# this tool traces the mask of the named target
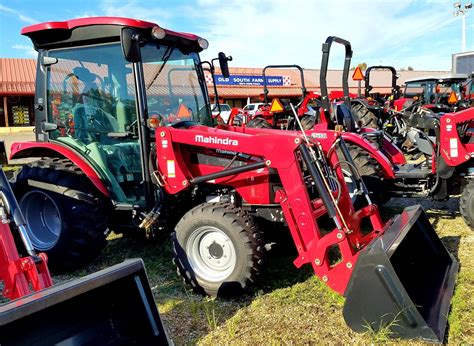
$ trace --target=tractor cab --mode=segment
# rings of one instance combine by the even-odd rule
[[[154,136],[153,130],[148,127],[150,121],[161,126],[177,126],[185,122],[197,122],[205,124],[211,121],[207,91],[198,53],[207,47],[207,41],[194,35],[173,32],[160,28],[155,24],[131,19],[98,17],[58,23],[47,23],[25,28],[22,34],[30,37],[39,51],[36,102],[36,140],[53,143],[70,148],[77,152],[94,168],[106,185],[116,204],[145,206],[146,202],[146,186],[144,177],[148,175],[148,159]],[[132,40],[139,40],[139,49],[132,54],[128,49]],[[140,108],[144,114],[140,115]]]
[[[463,99],[462,94],[462,86],[465,82],[467,78],[467,75],[461,74],[453,75],[440,77],[436,76],[430,77],[425,77],[408,80],[406,81],[402,100],[405,104],[407,99],[412,99],[412,102],[418,103],[436,113],[446,113],[448,112],[466,108],[462,103]]]

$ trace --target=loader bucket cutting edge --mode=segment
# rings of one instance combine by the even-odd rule
[[[392,336],[402,338],[418,338],[435,342],[443,342],[447,323],[447,319],[459,264],[447,250],[434,230],[422,208],[418,205],[406,208],[395,218],[383,235],[376,239],[361,252],[345,293],[346,299],[343,311],[345,321],[355,332],[364,332],[371,328],[376,331],[385,326],[389,326]]]
[[[0,345],[32,344],[39,345],[65,344],[70,345],[123,344],[153,344],[166,345],[170,343],[157,310],[147,278],[142,259],[133,259],[113,266],[79,279],[53,286],[36,293],[0,306]]]

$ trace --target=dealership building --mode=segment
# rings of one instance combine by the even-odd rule
[[[0,127],[22,127],[34,125],[34,99],[36,60],[30,59],[0,58]],[[244,107],[247,103],[263,101],[264,91],[264,81],[261,68],[234,67],[230,69],[231,76],[225,79],[217,69],[215,80],[220,102],[227,103],[232,107]],[[301,94],[301,79],[298,69],[267,69],[265,73],[269,94],[268,92],[269,101],[276,97],[280,98],[297,99]],[[371,71],[371,78],[372,92],[377,92],[383,94],[389,94],[391,90],[391,76],[389,71]],[[449,74],[449,71],[399,71],[398,85],[402,85],[406,80],[429,75],[434,76]],[[319,92],[319,69],[304,69],[304,76],[305,87],[309,91]],[[327,83],[329,91],[341,89],[342,70],[329,70],[327,76]],[[211,99],[215,100],[213,81],[211,74],[206,71],[206,81]],[[349,79],[350,93],[358,93],[358,82]]]

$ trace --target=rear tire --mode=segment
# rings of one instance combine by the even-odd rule
[[[376,129],[380,129],[379,122],[379,120],[375,114],[364,106],[363,104],[358,103],[351,105],[351,111],[357,124],[360,124],[362,128],[363,127],[367,127]]]
[[[248,127],[255,128],[259,128],[272,129],[272,126],[264,119],[260,117],[256,117],[249,121],[246,125]]]
[[[316,116],[312,115],[304,115],[300,120],[302,126],[304,130],[309,130],[313,129],[316,121]]]
[[[388,195],[386,187],[381,175],[381,168],[375,159],[374,159],[365,151],[361,147],[352,144],[346,143],[353,161],[369,192],[369,196],[372,202],[377,205],[381,205],[387,202],[390,198]],[[351,174],[348,165],[341,164],[346,180],[348,180]],[[356,198],[352,198],[353,202],[357,204],[361,204],[365,201],[365,197],[361,195]],[[337,153],[340,160],[344,160],[344,156],[339,149]],[[348,182],[348,189],[350,186]]]
[[[46,252],[49,259],[48,264],[53,270],[66,271],[77,268],[83,265],[97,257],[106,244],[108,213],[106,202],[102,195],[98,192],[84,173],[68,159],[44,158],[23,167],[17,174],[13,189],[29,228],[29,233],[33,246],[37,251]],[[89,196],[86,202],[56,192],[30,185],[28,181],[30,181],[56,185],[78,191]]]
[[[474,180],[469,180],[469,182],[464,186],[460,200],[460,211],[462,216],[466,223],[470,227],[474,230]]]
[[[224,203],[205,203],[197,206],[186,213],[176,226],[176,231],[172,234],[174,261],[178,272],[183,278],[186,284],[190,285],[196,292],[213,296],[230,295],[240,293],[252,283],[260,272],[264,254],[264,246],[261,233],[248,213],[239,208]]]

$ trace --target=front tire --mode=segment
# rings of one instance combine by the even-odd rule
[[[46,252],[49,259],[48,264],[53,270],[66,271],[77,268],[96,258],[106,244],[108,214],[105,200],[97,191],[83,172],[69,160],[45,158],[24,166],[16,176],[16,182],[12,186],[28,226],[28,233],[34,248],[38,251]],[[53,186],[64,187],[71,190],[77,191],[77,194],[88,197],[84,200],[75,199],[63,193],[49,190]]]
[[[460,211],[462,216],[466,223],[470,227],[474,230],[474,180],[469,180],[469,182],[464,186],[460,200]]]
[[[245,289],[255,280],[260,271],[264,253],[264,247],[261,235],[250,215],[241,209],[228,204],[216,203],[205,203],[195,207],[185,214],[178,223],[172,236],[173,242],[174,263],[177,267],[178,273],[183,277],[185,282],[197,292],[213,296],[241,293]]]

